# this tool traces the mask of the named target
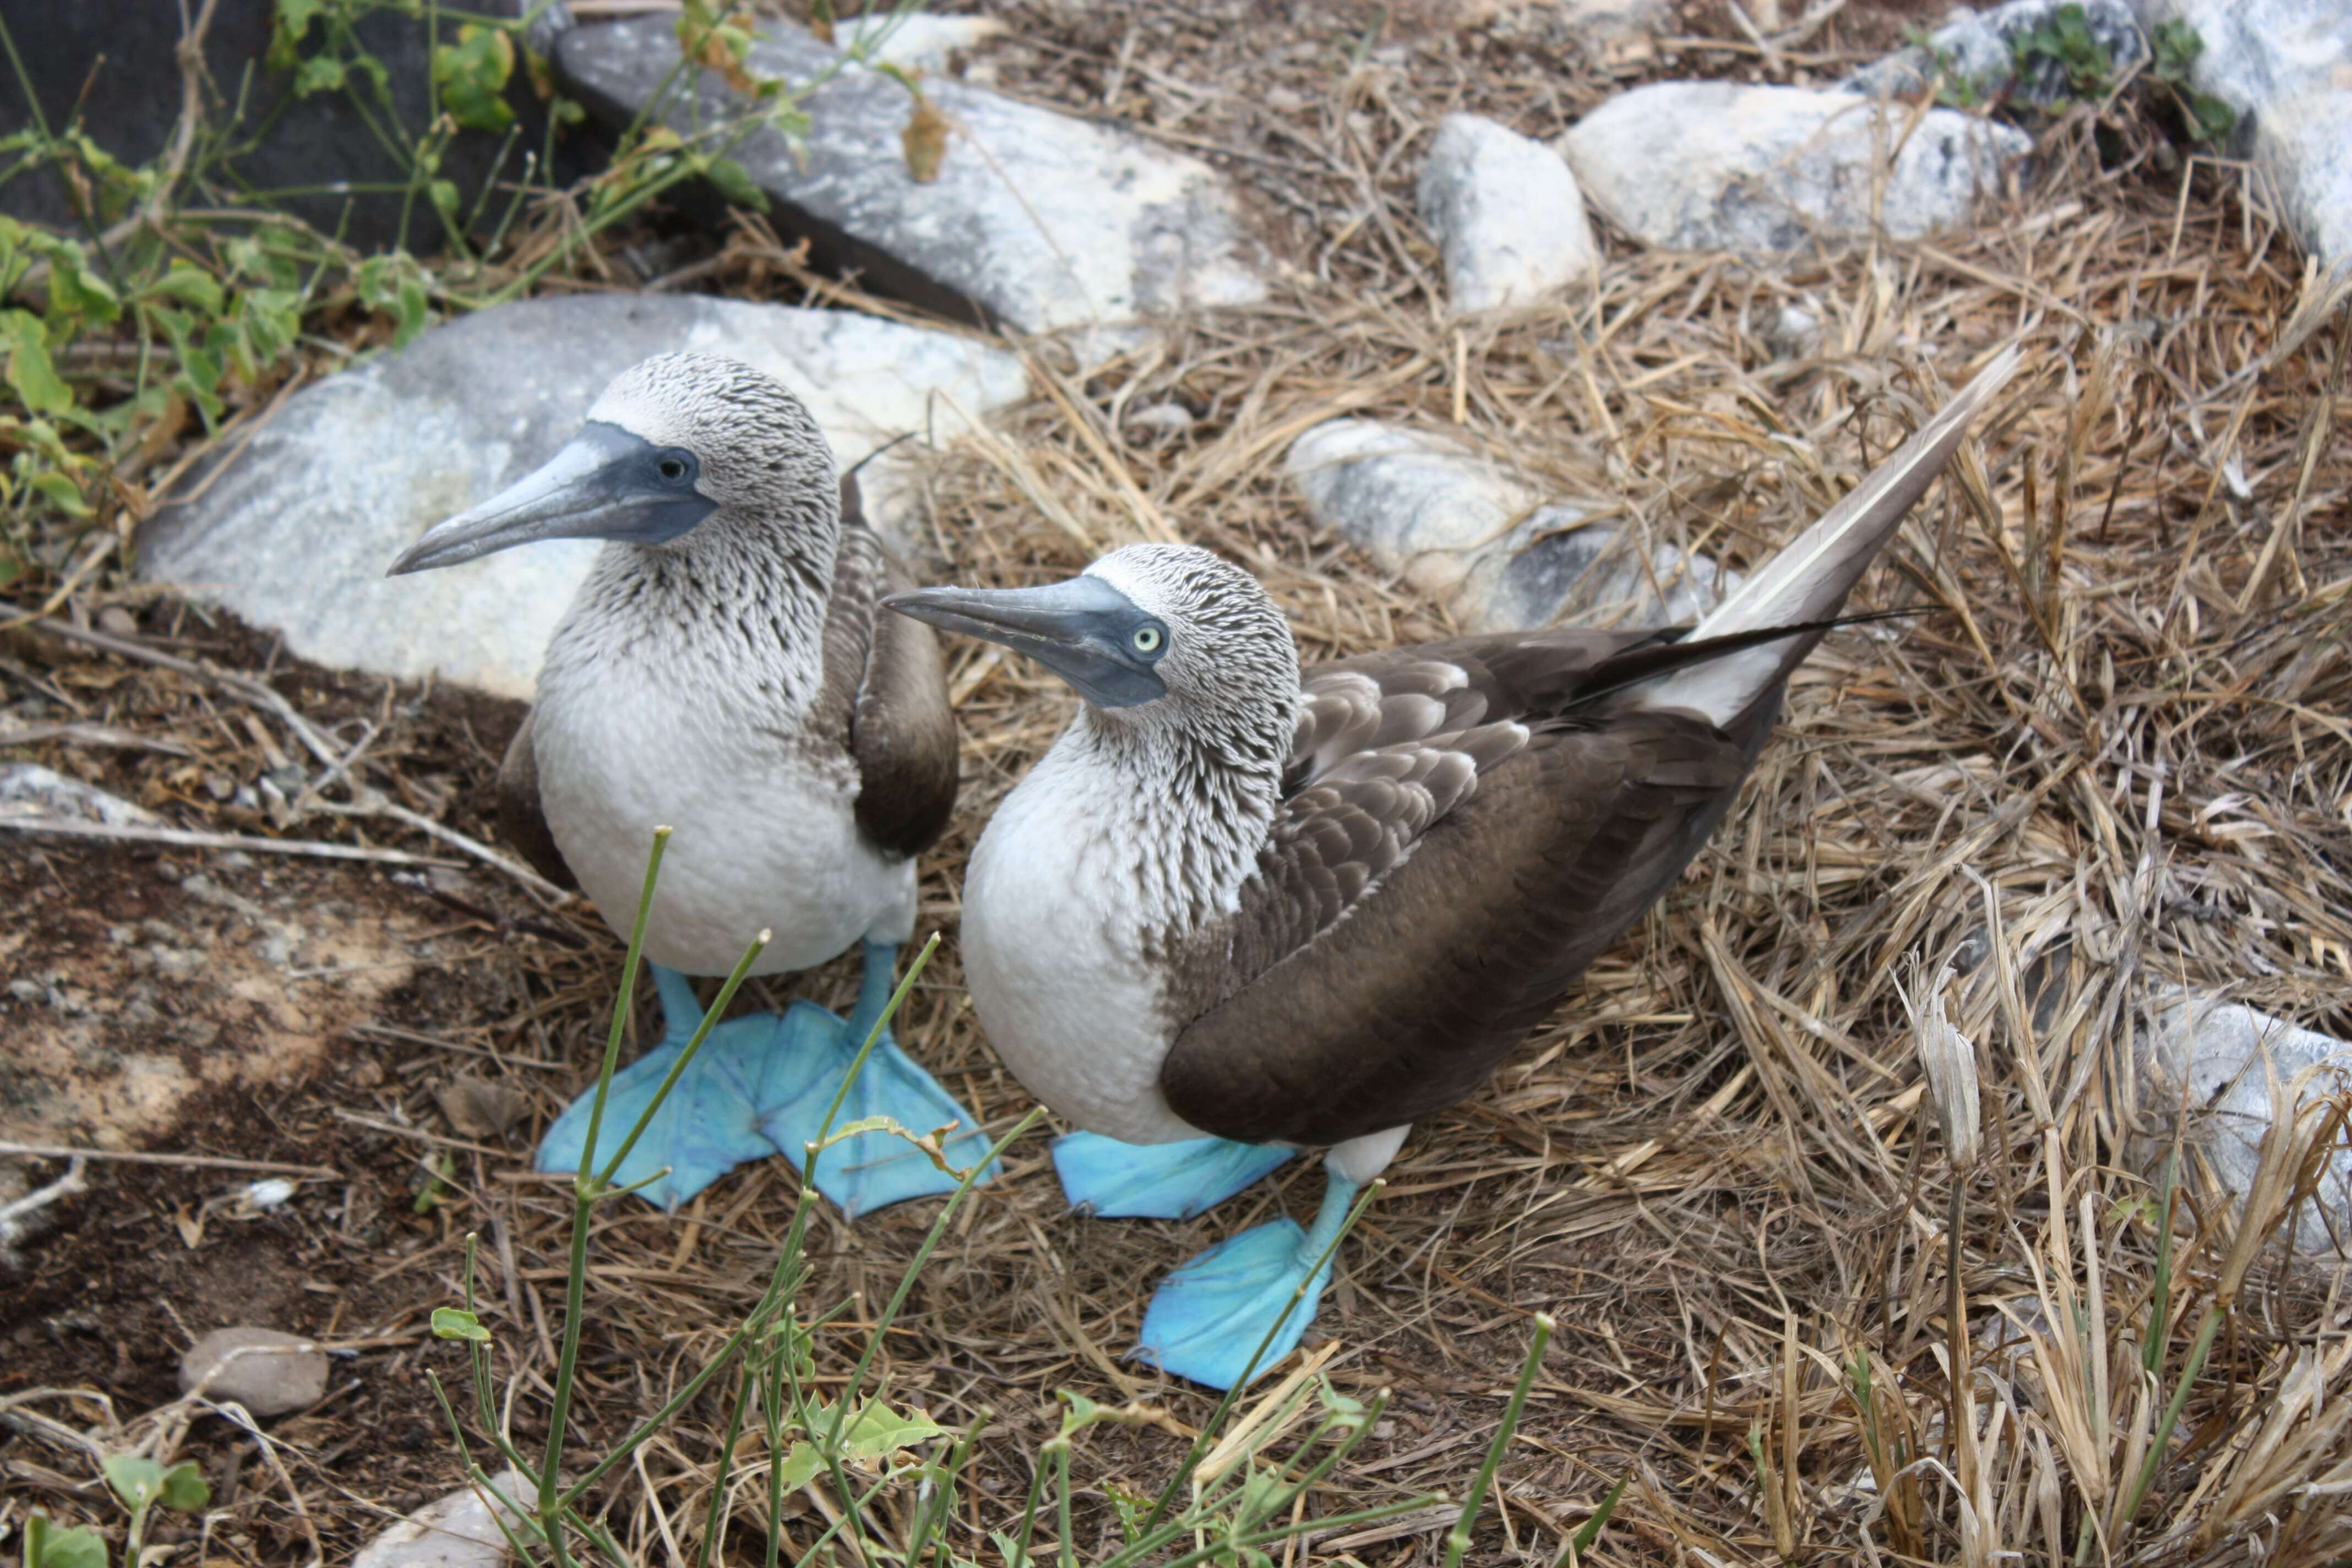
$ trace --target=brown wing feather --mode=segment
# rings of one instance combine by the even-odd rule
[[[865,522],[854,477],[842,480],[844,528],[824,637],[826,689],[818,705],[831,732],[844,735],[862,778],[855,810],[861,831],[869,843],[887,854],[912,857],[936,842],[950,818],[958,787],[958,743],[941,656],[931,627],[904,616],[877,614],[882,595],[914,586],[910,575]]]
[[[1580,974],[1674,880],[1728,806],[1769,725],[1774,706],[1761,702],[1727,733],[1690,715],[1633,709],[1576,712],[1579,691],[1607,683],[1611,658],[1654,642],[1654,634],[1556,633],[1465,640],[1314,671],[1293,770],[1307,779],[1289,799],[1237,916],[1182,954],[1185,983],[1197,1006],[1162,1066],[1161,1085],[1172,1108],[1192,1124],[1230,1139],[1326,1144],[1418,1120],[1470,1094]],[[1318,742],[1467,717],[1485,721],[1322,761]]]
[[[498,818],[502,837],[545,879],[567,890],[577,890],[577,884],[550,831],[542,811],[532,738],[531,713],[527,710],[502,759],[497,780]]]

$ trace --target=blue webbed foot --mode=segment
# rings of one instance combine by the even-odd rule
[[[1135,1355],[1168,1372],[1214,1389],[1229,1389],[1247,1376],[1253,1381],[1290,1354],[1311,1322],[1331,1270],[1330,1251],[1349,1212],[1357,1186],[1327,1169],[1328,1189],[1313,1226],[1306,1229],[1286,1218],[1245,1230],[1181,1265],[1162,1281],[1148,1307]]]
[[[796,1005],[787,1016],[801,1053],[822,1066],[806,1092],[765,1110],[760,1123],[768,1139],[797,1164],[804,1160],[859,1050],[887,1006],[893,989],[894,948],[868,942],[859,1003],[846,1022],[808,1004]],[[943,1145],[949,1164],[966,1168],[985,1156],[990,1144],[973,1115],[908,1057],[885,1029],[831,1119],[835,1130],[872,1118],[887,1118],[916,1136],[955,1122]],[[909,1199],[951,1193],[961,1183],[903,1137],[879,1131],[856,1134],[822,1151],[809,1180],[851,1217]],[[1002,1173],[992,1161],[978,1178],[983,1184]]]
[[[869,943],[859,1006],[847,1023],[812,1003],[799,1002],[784,1013],[749,1016],[716,1025],[614,1178],[625,1185],[669,1166],[669,1173],[640,1188],[640,1195],[672,1211],[737,1164],[779,1153],[799,1167],[892,990],[892,948]],[[952,1191],[957,1183],[912,1145],[885,1132],[861,1134],[823,1152],[814,1185],[853,1216],[908,1198]],[[952,1121],[972,1130],[976,1121],[884,1033],[832,1119],[836,1128],[867,1116],[887,1116],[918,1134]],[[600,1164],[633,1126],[698,1025],[703,1012],[684,975],[655,966],[667,1026],[663,1042],[614,1076],[598,1142]],[[577,1170],[593,1097],[593,1090],[566,1110],[542,1140],[537,1163],[542,1171]],[[988,1148],[975,1130],[950,1138],[948,1157],[969,1164]]]
[[[1294,1151],[1208,1137],[1155,1145],[1137,1145],[1081,1131],[1055,1140],[1051,1153],[1065,1193],[1071,1205],[1105,1217],[1191,1218],[1233,1196],[1291,1158]]]
[[[733,1166],[778,1152],[761,1127],[761,1107],[804,1096],[824,1063],[791,1049],[790,1017],[761,1013],[716,1025],[613,1178],[617,1185],[644,1181],[667,1166],[669,1173],[639,1188],[639,1196],[673,1212]],[[704,1012],[685,975],[654,965],[652,972],[666,1016],[664,1040],[614,1075],[598,1136],[597,1165],[608,1163],[692,1037]],[[568,1107],[544,1135],[535,1162],[541,1172],[578,1170],[594,1100],[593,1088]]]

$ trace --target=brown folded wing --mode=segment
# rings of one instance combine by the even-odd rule
[[[1178,1000],[1192,1016],[1162,1066],[1162,1088],[1175,1111],[1202,1130],[1235,1140],[1327,1144],[1419,1120],[1469,1095],[1581,973],[1675,879],[1729,805],[1770,723],[1777,690],[1724,731],[1692,715],[1582,698],[1619,683],[1612,671],[1673,658],[1670,639],[1649,634],[1550,632],[1473,638],[1319,668],[1310,674],[1285,809],[1236,916],[1184,948]]]

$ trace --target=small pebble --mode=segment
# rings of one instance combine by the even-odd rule
[[[108,605],[100,612],[96,621],[97,629],[109,636],[126,638],[137,636],[139,631],[138,620],[129,610],[120,605]]]
[[[519,1090],[469,1075],[461,1075],[437,1092],[436,1100],[455,1130],[469,1138],[485,1138],[503,1133],[529,1110],[529,1098]]]
[[[273,1416],[305,1408],[324,1397],[330,1370],[327,1357],[310,1339],[265,1328],[242,1326],[215,1330],[200,1337],[182,1357],[180,1383],[184,1393],[199,1394],[216,1402],[241,1404],[257,1417]]]

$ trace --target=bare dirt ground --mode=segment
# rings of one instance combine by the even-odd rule
[[[1635,80],[1769,70],[1719,5],[1686,4],[1657,43],[1595,58],[1518,10],[1461,30],[1433,6],[1005,6],[1011,40],[987,53],[1000,89],[1126,121],[1224,166],[1258,194],[1300,275],[1267,307],[1184,324],[1159,352],[1082,377],[1051,349],[1034,355],[1044,394],[931,474],[933,538],[959,581],[1042,581],[1126,539],[1183,535],[1230,552],[1284,600],[1309,658],[1446,632],[1444,617],[1305,521],[1279,462],[1298,430],[1346,412],[1452,431],[1560,495],[1609,499],[1640,535],[1751,564],[1835,496],[1987,352],[2021,339],[2029,368],[1861,598],[1931,609],[1898,631],[1833,637],[1797,680],[1782,731],[1714,847],[1482,1095],[1416,1132],[1343,1257],[1307,1347],[1339,1390],[1395,1393],[1388,1420],[1313,1503],[1315,1515],[1465,1484],[1493,1433],[1538,1310],[1560,1321],[1470,1560],[1546,1563],[1621,1479],[1627,1489],[1588,1561],[1652,1563],[1972,1562],[2326,1563],[2352,1551],[2335,1494],[2352,1463],[2341,1276],[2284,1261],[2268,1240],[2295,1189],[2242,1222],[2189,1164],[2160,1296],[2158,1204],[2134,1141],[2154,1136],[2129,1044],[2154,984],[2215,986],[2340,1036],[2352,1028],[2352,682],[2344,323],[2234,165],[2183,161],[2120,108],[2046,126],[2041,164],[1974,233],[1761,263],[1610,248],[1601,291],[1515,321],[1452,328],[1411,197],[1418,151],[1443,112],[1471,108],[1545,137]],[[300,799],[295,739],[267,703],[0,613],[0,672],[14,723],[51,729],[0,751],[89,781],[187,828],[402,850],[436,867],[15,837],[0,842],[0,1140],[168,1153],[167,1163],[98,1161],[0,1293],[0,1398],[79,1430],[170,1402],[186,1342],[218,1323],[263,1322],[336,1347],[328,1400],[252,1436],[207,1415],[185,1435],[220,1500],[202,1542],[162,1532],[179,1563],[334,1562],[460,1474],[425,1373],[464,1365],[424,1324],[456,1297],[464,1236],[482,1237],[484,1305],[526,1447],[545,1426],[569,1201],[527,1168],[532,1141],[590,1074],[621,952],[592,910],[548,907],[496,869],[394,817],[336,816]],[[961,1217],[887,1342],[890,1390],[952,1425],[991,1408],[965,1510],[973,1521],[1018,1505],[1061,1389],[1159,1406],[1166,1422],[1089,1434],[1077,1559],[1117,1539],[1108,1487],[1155,1488],[1213,1401],[1126,1363],[1150,1282],[1181,1258],[1274,1213],[1311,1211],[1320,1177],[1295,1168],[1192,1224],[1090,1221],[1065,1210],[1037,1133]],[[661,1399],[758,1297],[796,1185],[777,1162],[730,1175],[675,1222],[637,1205],[606,1210],[596,1232],[575,1441],[590,1449]],[[299,667],[261,637],[100,574],[49,613],[87,626],[111,605],[135,616],[121,641],[266,680],[394,805],[479,840],[511,705]],[[999,1132],[1030,1109],[972,1026],[955,961],[956,887],[978,826],[1067,718],[1067,694],[1035,669],[961,646],[953,656],[966,741],[964,808],[924,874],[925,915],[947,938],[900,1019],[900,1037]],[[1983,1161],[1955,1185],[1894,983],[1908,955],[1961,962],[1952,1008],[1984,1072]],[[698,1531],[717,1415],[700,1405],[607,1494],[607,1519],[651,1563]],[[820,1209],[813,1300],[887,1294],[934,1212],[920,1204],[848,1226]],[[68,1516],[107,1517],[84,1454],[43,1427],[0,1427],[0,1489]],[[1769,78],[1825,81],[1940,7],[1853,1]],[[741,226],[706,286],[751,297],[838,301],[856,281],[809,276],[761,225]],[[1948,1368],[1955,1300],[1970,1344],[2012,1346],[1970,1417],[1983,1458],[1956,1489]],[[1301,1548],[1289,1562],[1438,1563],[1452,1510]],[[530,1112],[504,1133],[461,1131],[440,1097],[462,1075],[520,1091]],[[2210,1306],[2227,1320],[2182,1396],[2171,1447],[2152,1436]],[[1818,351],[1776,361],[1763,339],[1784,303],[1819,316]],[[839,1004],[852,981],[841,964],[768,991]],[[291,1166],[292,1200],[262,1212],[239,1196],[267,1167]],[[847,1366],[864,1317],[821,1331],[821,1365]],[[1160,403],[1191,416],[1177,431],[1123,417]],[[2311,1125],[2281,1165],[2343,1136]],[[976,1523],[954,1549],[992,1562]]]

